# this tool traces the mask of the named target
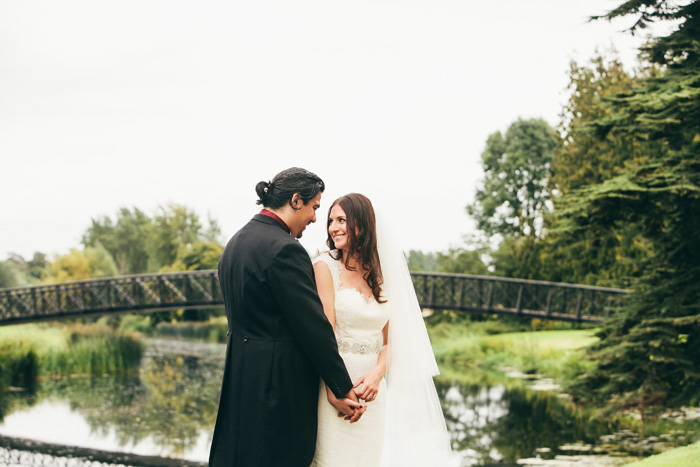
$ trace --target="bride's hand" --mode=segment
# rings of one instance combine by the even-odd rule
[[[375,400],[377,396],[380,382],[384,376],[374,371],[371,371],[358,379],[353,387],[358,398],[369,402]]]
[[[344,417],[344,419],[353,423],[357,422],[365,412],[367,407],[360,404],[356,395],[352,389],[341,399],[337,399],[326,385],[328,403],[329,402],[338,412],[338,417]]]

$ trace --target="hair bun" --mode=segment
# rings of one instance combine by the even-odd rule
[[[279,173],[270,181],[259,181],[255,187],[259,199],[255,204],[262,204],[265,208],[274,210],[289,206],[294,209],[299,209],[292,204],[292,200],[295,194],[299,194],[305,205],[322,191],[324,187],[320,178],[314,174],[304,169],[293,167]]]
[[[261,181],[256,185],[255,189],[259,199],[256,204],[262,204],[264,205],[268,195],[270,184],[269,182]]]

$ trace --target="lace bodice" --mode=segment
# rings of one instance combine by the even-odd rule
[[[315,259],[314,263],[321,261],[329,267],[333,280],[335,295],[334,303],[336,324],[335,330],[340,352],[361,353],[379,353],[382,346],[382,330],[389,319],[389,308],[379,303],[372,297],[367,301],[361,292],[354,288],[344,288],[340,280],[340,276],[343,266],[340,261],[333,259],[327,252]]]

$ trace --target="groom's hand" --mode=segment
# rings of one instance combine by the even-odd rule
[[[327,397],[330,404],[339,412],[338,416],[344,418],[352,423],[358,421],[366,409],[366,406],[363,407],[359,402],[353,390],[349,391],[344,398],[340,399],[336,398],[330,389],[327,388]]]
[[[354,413],[350,416],[346,416],[345,419],[350,421],[350,423],[354,423],[358,421],[367,409],[367,405],[363,406],[359,403],[359,400],[353,388],[346,395],[344,400],[349,400],[355,408]]]

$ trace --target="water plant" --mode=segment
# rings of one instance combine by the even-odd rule
[[[0,391],[10,386],[21,387],[32,387],[36,381],[39,371],[39,367],[37,355],[33,348],[24,341],[17,339],[6,340],[0,341]]]
[[[49,375],[66,375],[85,374],[94,375],[123,373],[138,367],[143,351],[143,345],[138,337],[127,333],[115,332],[109,327],[82,325],[73,325],[65,329],[68,339],[67,348],[52,352],[42,353],[40,358],[42,372]]]
[[[64,324],[44,325],[32,324],[8,327],[0,329],[0,386],[15,385],[26,387],[39,376],[64,376],[80,374],[87,375],[115,374],[127,372],[138,367],[143,351],[143,345],[139,337],[133,334],[117,331],[105,326],[76,324]]]

